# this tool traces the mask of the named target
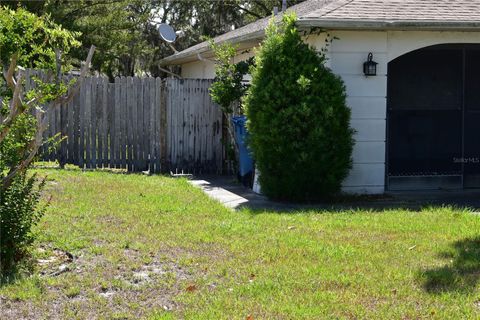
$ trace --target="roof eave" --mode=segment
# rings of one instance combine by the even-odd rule
[[[480,28],[480,22],[460,21],[439,21],[417,20],[388,21],[378,20],[363,20],[351,19],[347,20],[343,19],[337,19],[302,18],[298,20],[297,25],[304,27],[320,27],[328,29],[344,29],[367,30],[415,30],[438,31],[478,31]]]
[[[407,30],[440,31],[480,31],[480,22],[458,21],[443,21],[413,20],[391,21],[376,20],[338,19],[302,18],[297,21],[298,28],[319,27],[327,29],[346,30]],[[196,49],[185,52],[180,52],[165,58],[159,61],[161,66],[173,65],[186,63],[198,60],[197,55],[212,51],[209,45],[204,45]],[[233,44],[262,39],[266,30],[259,30],[254,32],[218,42],[219,43],[229,42]]]
[[[197,55],[211,51],[210,45],[206,45],[192,51],[184,52],[180,52],[162,59],[159,62],[161,66],[171,65],[185,63],[190,62],[188,58],[197,57]],[[223,43],[228,42],[233,44],[250,41],[263,39],[265,34],[265,30],[260,30],[251,33],[221,41],[216,43]]]

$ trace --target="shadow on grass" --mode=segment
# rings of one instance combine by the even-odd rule
[[[144,170],[130,171],[124,168],[99,167],[95,168],[82,168],[76,165],[72,165],[70,164],[63,168],[57,164],[53,164],[42,162],[39,164],[35,164],[32,169],[43,170],[50,170],[70,172],[99,172],[112,174],[125,175],[159,176],[172,177],[170,173],[152,173],[147,170],[147,168]]]
[[[63,171],[70,172],[81,172],[79,171],[88,172],[106,172],[116,174],[129,174],[131,173],[136,174],[140,174],[143,172],[130,172],[126,169],[118,168],[111,168],[107,167],[103,168],[81,168],[75,165],[68,165],[62,168],[58,164],[50,163],[45,164],[43,161],[39,164],[35,164],[32,169],[53,170]]]
[[[7,274],[0,274],[0,288],[2,288],[9,285],[28,277],[28,276],[33,274],[34,272],[33,264],[29,261],[28,263],[23,263],[18,266],[17,266],[11,271]]]
[[[426,291],[430,293],[455,292],[460,292],[467,293],[475,290],[480,278],[480,237],[466,239],[453,243],[448,251],[441,253],[441,257],[447,260],[446,264],[441,267],[429,269],[422,272],[421,277],[424,282],[424,287]]]

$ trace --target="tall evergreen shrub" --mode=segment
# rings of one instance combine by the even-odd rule
[[[344,83],[325,66],[325,55],[304,43],[295,26],[296,16],[292,14],[286,14],[279,25],[271,21],[266,31],[266,37],[256,55],[255,65],[252,69],[252,82],[244,101],[248,120],[247,124],[251,137],[249,143],[260,173],[259,179],[263,192],[270,198],[289,200],[313,200],[323,198],[340,190],[341,184],[351,168],[351,156],[353,145],[353,130],[349,127],[350,111],[345,102],[346,95]]]

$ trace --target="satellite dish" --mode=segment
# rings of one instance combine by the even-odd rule
[[[165,42],[169,43],[173,43],[176,39],[176,34],[174,30],[170,25],[162,23],[162,24],[159,25],[158,29],[161,37]]]

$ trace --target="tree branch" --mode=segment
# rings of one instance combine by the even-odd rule
[[[263,18],[265,16],[262,16],[250,10],[245,8],[238,4],[234,4],[234,6],[240,10],[241,10],[252,16],[253,16],[259,19]]]
[[[16,85],[16,83],[14,77],[15,70],[16,68],[18,55],[16,54],[14,54],[11,59],[10,65],[7,71],[4,71],[4,77],[6,81],[9,88],[13,90],[15,89]]]
[[[14,88],[14,93],[9,105],[9,113],[7,117],[2,121],[2,126],[0,132],[0,144],[4,140],[17,116],[20,114],[21,105],[21,101],[20,96],[21,96],[22,88],[23,73],[20,73],[18,80]]]
[[[53,104],[53,107],[70,102],[72,98],[76,95],[80,88],[89,69],[92,58],[95,50],[95,46],[93,44],[90,48],[90,49],[84,64],[82,67],[80,75],[74,86],[71,89],[67,95],[59,97],[53,101],[52,106]]]
[[[19,173],[23,171],[30,165],[38,151],[39,147],[42,145],[43,137],[43,133],[47,126],[46,118],[41,110],[37,108],[36,110],[37,128],[35,136],[30,142],[27,149],[30,151],[27,157],[23,159],[20,163],[15,166],[11,168],[7,175],[2,179],[2,187],[4,190],[10,186],[12,182],[14,177]]]
[[[56,84],[59,85],[61,81],[61,52],[58,48],[56,50],[55,48],[55,53],[56,71]]]
[[[270,8],[270,9],[261,1],[257,0],[253,0],[253,2],[257,4],[257,5],[263,9],[266,15],[265,16],[271,15],[273,11],[273,8]]]
[[[35,109],[36,123],[36,129],[35,136],[28,144],[22,153],[24,153],[21,161],[11,167],[6,176],[1,178],[1,187],[4,189],[8,188],[17,174],[26,170],[34,159],[40,147],[43,143],[43,134],[48,125],[47,120],[48,119],[45,115],[46,111],[42,110],[38,105]],[[6,119],[2,121],[2,125],[0,133],[0,144],[8,133],[12,124],[17,116],[26,110],[26,106],[32,105],[42,98],[39,94],[24,105],[22,103],[22,94],[24,71],[20,72],[14,88],[13,96],[10,102],[10,109],[9,114]],[[78,80],[70,91],[65,95],[59,97],[49,104],[47,111],[58,105],[68,103],[75,95],[78,91],[89,69],[95,48],[96,47],[92,45],[90,49],[86,60],[83,66]],[[8,83],[9,79],[14,81],[13,76],[16,64],[16,57],[13,57],[8,71],[3,73]],[[57,71],[56,78],[59,84],[61,80],[60,55],[60,51],[56,50]]]
[[[101,2],[103,1],[99,1],[95,2],[92,2],[82,7],[79,7],[65,14],[65,15],[62,19],[62,21],[66,21],[69,16],[74,15],[79,12],[85,9],[87,9],[94,6],[103,5],[108,5],[114,3],[115,1],[109,1]]]

